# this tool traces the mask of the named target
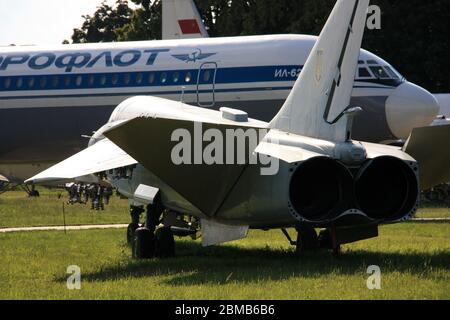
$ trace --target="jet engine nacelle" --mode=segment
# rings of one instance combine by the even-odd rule
[[[218,220],[231,221],[237,224],[249,224],[253,227],[277,227],[272,222],[277,221],[282,225],[305,223],[318,227],[325,227],[329,225],[344,226],[354,226],[360,224],[375,224],[395,222],[410,219],[417,211],[419,199],[419,179],[417,162],[398,148],[357,142],[329,143],[331,142],[272,131],[255,151],[279,159],[279,170],[275,176],[263,176],[258,165],[248,166],[216,217]],[[245,206],[246,216],[241,215]],[[248,185],[252,186],[250,195]]]
[[[419,194],[417,168],[417,163],[409,162],[390,156],[381,156],[373,159],[368,159],[359,167],[348,167],[339,161],[328,157],[315,157],[299,164],[293,173],[289,182],[289,210],[298,220],[319,223],[338,220],[349,215],[363,215],[369,220],[381,223],[386,222],[392,222],[410,218],[417,210]]]

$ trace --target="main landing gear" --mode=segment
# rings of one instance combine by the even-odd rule
[[[296,254],[299,255],[310,252],[315,252],[322,249],[330,250],[336,256],[340,254],[340,244],[336,242],[335,232],[333,228],[324,229],[320,231],[319,236],[313,227],[305,225],[301,225],[296,227],[297,235],[296,241],[293,241],[286,229],[282,229],[282,231],[290,243],[296,247]]]
[[[36,198],[40,196],[40,195],[39,191],[35,189],[35,184],[31,185],[31,189],[28,185],[24,184],[23,186],[22,184],[22,188],[28,195],[28,197],[32,198]]]
[[[170,227],[159,227],[164,208],[161,203],[160,194],[155,197],[153,204],[148,205],[147,208],[145,223],[142,227],[139,227],[139,217],[143,210],[144,209],[131,208],[132,222],[128,227],[127,234],[127,240],[132,239],[132,257],[138,259],[149,259],[154,257],[165,258],[175,256],[175,245],[173,232]]]

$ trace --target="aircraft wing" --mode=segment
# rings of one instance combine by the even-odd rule
[[[29,183],[42,183],[52,181],[59,181],[68,180],[116,168],[132,165],[137,163],[133,158],[108,139],[104,139],[63,161],[55,165],[33,177],[24,182]]]
[[[407,153],[417,160],[419,164],[420,174],[421,189],[426,190],[439,184],[450,182],[450,125],[442,125],[440,126],[434,126],[418,128],[414,128],[408,140],[403,149]]]
[[[222,123],[218,121],[205,121],[201,123],[201,130],[198,126],[200,123],[193,120],[153,117],[138,117],[104,132],[107,137],[133,157],[148,170],[154,174],[208,216],[214,216],[234,186],[245,169],[248,162],[248,157],[240,164],[236,161],[228,161],[234,164],[205,164],[203,151],[208,143],[203,142],[202,135],[211,128],[225,137],[227,129],[241,129],[245,130],[249,128],[248,123]],[[185,133],[189,138],[188,144],[191,149],[186,158],[190,159],[190,164],[186,162],[181,163],[175,158],[180,152],[173,152],[182,140],[173,141],[173,133],[177,131]],[[222,151],[223,156],[227,153]]]

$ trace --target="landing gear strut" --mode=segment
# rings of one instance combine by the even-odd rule
[[[128,244],[132,244],[135,234],[136,228],[137,230],[140,226],[139,224],[140,216],[145,210],[141,207],[134,206],[130,206],[131,223],[128,225],[127,232],[127,242]]]
[[[161,203],[160,194],[158,193],[152,204],[148,205],[146,214],[145,225],[135,230],[132,252],[133,257],[137,259],[147,259],[155,257],[163,258],[175,256],[175,250],[174,237],[170,227],[162,227],[158,229],[157,228],[160,223],[161,217],[164,211],[164,208]]]
[[[296,228],[297,232],[296,251],[297,254],[302,254],[306,252],[309,252],[317,250],[318,246],[318,242],[316,230],[312,227],[308,226],[300,226]]]
[[[290,243],[292,245],[296,246],[296,254],[301,255],[308,252],[312,252],[317,251],[321,249],[331,250],[334,256],[338,256],[340,253],[340,245],[336,239],[336,232],[334,228],[325,229],[321,230],[319,236],[314,228],[306,225],[296,227],[297,235],[297,240],[293,241],[286,229],[282,229],[282,231]]]
[[[22,185],[22,189],[29,195],[27,196],[31,198],[34,197],[39,197],[40,195],[39,191],[35,189],[35,184],[31,185],[31,189],[28,185]]]
[[[339,256],[341,251],[341,247],[337,240],[336,233],[336,229],[334,228],[328,228],[330,229],[325,229],[321,230],[319,235],[318,238],[318,244],[320,248],[325,249],[331,250],[333,255],[335,256]]]

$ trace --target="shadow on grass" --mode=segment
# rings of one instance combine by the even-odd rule
[[[434,254],[412,252],[408,253],[393,253],[371,252],[362,250],[346,251],[337,259],[327,252],[318,252],[298,257],[291,251],[267,249],[244,248],[232,246],[223,246],[204,248],[198,243],[180,242],[177,246],[177,257],[168,259],[134,260],[126,257],[114,265],[107,265],[102,267],[97,271],[83,274],[83,280],[92,282],[144,277],[166,277],[163,281],[168,284],[178,286],[210,283],[219,284],[229,281],[245,283],[272,280],[286,280],[296,277],[314,277],[332,275],[351,275],[360,274],[365,277],[368,265],[379,265],[383,272],[409,272],[425,276],[433,269],[450,269],[450,252],[442,252]],[[62,277],[56,281],[66,281],[66,277]]]

